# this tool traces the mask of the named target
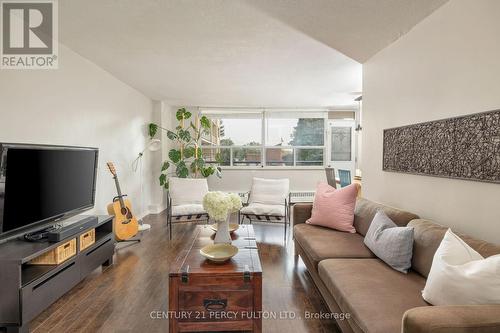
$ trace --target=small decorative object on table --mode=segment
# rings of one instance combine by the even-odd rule
[[[204,247],[200,250],[200,254],[211,261],[217,263],[222,263],[227,261],[238,253],[238,248],[230,244],[222,243],[217,244],[211,244]]]
[[[203,199],[203,208],[208,213],[209,217],[216,221],[217,225],[217,230],[214,242],[215,244],[220,243],[224,243],[231,244],[231,238],[229,228],[229,223],[230,213],[238,211],[243,206],[240,197],[234,193],[227,193],[216,191],[218,192],[210,192],[205,195]]]

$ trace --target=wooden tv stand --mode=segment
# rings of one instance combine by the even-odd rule
[[[8,333],[12,332],[21,333],[28,332],[29,322],[44,310],[76,285],[99,266],[107,266],[112,264],[115,245],[113,230],[113,216],[98,216],[98,225],[93,227],[82,230],[77,234],[55,243],[43,242],[29,242],[21,240],[12,240],[0,245],[0,327],[5,327]],[[82,251],[78,242],[76,255],[58,265],[29,265],[29,261],[86,232],[95,227],[96,232],[94,244]]]

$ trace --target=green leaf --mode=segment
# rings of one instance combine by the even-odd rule
[[[184,150],[184,157],[186,158],[190,158],[194,156],[195,154],[196,149],[193,147],[189,147]]]
[[[195,159],[191,162],[190,168],[193,173],[197,171],[195,170],[199,170],[202,171],[202,169],[205,165],[205,162],[203,158],[199,157]]]
[[[189,174],[189,170],[186,165],[184,161],[182,161],[177,164],[176,173],[176,175],[180,178],[187,178]]]
[[[161,174],[159,178],[160,184],[162,186],[164,186],[167,181],[167,175],[165,174]]]
[[[167,137],[171,140],[176,140],[178,138],[177,134],[169,130],[167,132]]]
[[[184,114],[184,119],[189,119],[192,115],[192,113],[188,111],[185,111]]]
[[[197,154],[198,158],[201,158],[202,160],[203,156],[202,148],[200,147],[196,149],[198,150]]]
[[[177,164],[181,159],[181,153],[180,151],[175,149],[171,149],[168,154],[169,157],[171,161],[175,164]]]
[[[205,170],[203,169],[200,170],[202,176],[206,178],[207,177],[209,176],[207,175]]]
[[[153,138],[156,134],[158,130],[158,125],[153,123],[150,123],[148,126],[148,131],[150,138]]]
[[[202,157],[198,157],[198,158],[194,160],[195,163],[197,167],[201,169],[202,168],[205,166],[205,161]]]
[[[189,131],[181,129],[178,133],[180,139],[186,142],[189,142],[191,139],[191,135]]]
[[[211,123],[207,116],[202,116],[200,119],[200,123],[203,129],[204,128],[206,130],[210,129],[211,125]]]
[[[201,168],[201,173],[204,177],[208,177],[213,174],[214,174],[215,170],[216,169],[212,166],[207,166],[209,167],[205,167]]]
[[[193,174],[194,173],[196,172],[196,165],[195,161],[192,161],[189,168]]]
[[[223,160],[222,161],[222,156],[220,152],[217,152],[215,156],[215,160],[218,164],[222,164]]]
[[[168,190],[169,188],[169,181],[167,180],[163,186],[164,188]]]
[[[164,161],[164,162],[161,169],[162,172],[167,170],[170,166],[170,163],[168,161]]]
[[[182,120],[184,116],[186,111],[185,108],[180,108],[182,109],[178,109],[176,113],[176,118],[179,122],[180,121]]]
[[[218,178],[222,178],[222,170],[220,166],[219,165],[216,169],[216,175]]]

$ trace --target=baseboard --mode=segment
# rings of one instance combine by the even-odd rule
[[[157,204],[155,205],[149,205],[148,208],[148,213],[151,214],[158,214],[165,210],[166,208],[166,204]]]
[[[139,220],[140,220],[147,216],[151,214],[158,214],[165,210],[167,206],[159,204],[157,205],[149,205],[147,210],[143,212],[136,215]]]

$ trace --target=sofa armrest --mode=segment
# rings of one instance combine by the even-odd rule
[[[293,205],[293,225],[297,225],[298,224],[303,223],[311,217],[312,205],[313,204],[307,203],[298,203]]]
[[[500,305],[465,305],[463,306],[433,306],[419,307],[408,310],[403,316],[402,333],[487,333],[500,332]]]

